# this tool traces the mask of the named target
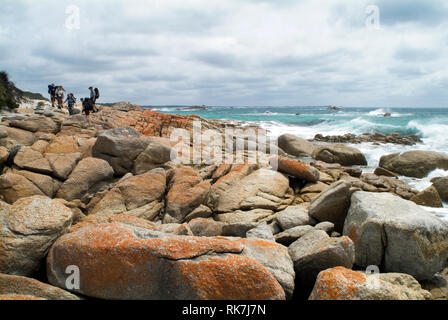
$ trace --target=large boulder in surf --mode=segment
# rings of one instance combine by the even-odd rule
[[[295,136],[291,134],[282,134],[278,139],[278,145],[282,150],[291,155],[296,156],[307,156],[311,155],[315,147],[314,144],[302,138]]]
[[[312,156],[314,159],[323,161],[329,163],[336,163],[347,166],[356,165],[367,165],[367,161],[364,155],[358,149],[341,144],[332,144],[328,145],[315,148],[312,154]]]
[[[430,279],[437,272],[445,266],[448,256],[448,223],[441,220],[412,202],[388,193],[374,193],[359,191],[352,194],[351,203],[344,225],[343,234],[350,237],[355,245],[356,259],[355,264],[364,268],[370,265],[382,266],[384,272],[397,272],[410,274],[418,280]]]
[[[427,151],[413,150],[400,153],[396,153],[388,155],[381,156],[379,166],[395,173],[406,176],[418,178],[425,178],[432,170],[439,169],[448,170],[448,156],[432,151]]]
[[[441,199],[439,194],[437,190],[434,186],[431,186],[426,189],[413,196],[413,197],[409,200],[414,202],[419,205],[430,207],[441,208],[443,207]]]
[[[439,194],[441,199],[444,201],[448,201],[448,175],[447,177],[437,178],[432,179],[431,182],[433,182],[433,186],[435,187]]]

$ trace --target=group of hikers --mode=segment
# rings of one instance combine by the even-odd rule
[[[74,115],[74,106],[76,103],[76,99],[73,93],[69,93],[65,101],[64,101],[64,94],[66,91],[63,86],[57,86],[53,83],[48,86],[48,92],[50,96],[51,102],[53,109],[55,106],[56,101],[57,103],[57,108],[62,109],[64,105],[64,102],[66,102],[68,107],[69,115]],[[86,116],[88,121],[88,117],[91,112],[97,112],[97,109],[95,105],[96,101],[99,97],[99,92],[98,88],[89,87],[90,93],[90,97],[81,98],[82,105],[83,107],[82,111]]]

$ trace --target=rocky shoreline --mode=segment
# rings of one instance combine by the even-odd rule
[[[420,192],[398,179],[398,175],[422,178],[437,168],[448,170],[448,156],[435,152],[413,151],[383,156],[375,173],[362,173],[367,160],[359,150],[343,143],[373,142],[412,145],[420,142],[417,136],[373,135],[332,137],[316,136],[313,142],[287,134],[274,141],[256,141],[247,130],[241,135],[230,137],[225,128],[260,129],[252,125],[161,113],[123,102],[112,106],[99,106],[100,111],[91,115],[89,125],[81,114],[68,117],[66,112],[47,109],[20,108],[16,114],[5,114],[0,125],[0,282],[0,299],[54,299],[71,300],[92,298],[107,299],[259,299],[364,300],[411,300],[448,299],[448,225],[418,205],[439,207],[447,200],[447,177],[435,178],[431,187]],[[228,163],[221,161],[229,151],[241,162]],[[179,163],[179,147],[188,154],[189,163]],[[381,274],[368,273],[373,265]],[[200,121],[201,127],[195,128],[195,121]]]

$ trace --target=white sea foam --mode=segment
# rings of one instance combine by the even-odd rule
[[[380,108],[381,109],[377,109],[369,112],[368,115],[371,116],[385,116],[383,115],[387,112],[384,109]]]
[[[408,117],[414,115],[411,113],[403,113],[393,112],[389,110],[386,110],[382,108],[368,112],[370,113],[366,114],[371,117],[384,117],[385,114],[388,113],[390,114],[390,117]]]
[[[421,206],[420,207],[431,213],[432,213],[441,219],[445,221],[448,221],[448,203],[443,203],[444,207],[442,208],[436,208]]]
[[[448,154],[448,140],[447,136],[448,132],[448,124],[439,123],[435,123],[425,124],[417,120],[413,120],[408,123],[407,127],[410,129],[415,129],[422,133],[422,140],[427,148],[431,150],[443,153]]]
[[[413,120],[408,123],[407,128],[420,133],[423,143],[419,143],[413,146],[409,146],[393,144],[381,144],[377,145],[372,143],[348,144],[350,146],[357,148],[365,155],[368,162],[368,166],[363,168],[363,172],[373,172],[376,167],[378,167],[381,156],[405,151],[414,150],[434,151],[448,155],[448,124],[438,123],[425,124],[417,120]],[[395,127],[398,129],[401,127],[385,124],[377,124],[369,121],[361,117],[357,117],[342,124],[329,121],[313,126],[298,126],[274,121],[268,122],[262,122],[261,126],[265,128],[269,132],[271,137],[275,138],[283,134],[288,133],[307,139],[312,139],[318,133],[326,135],[343,135],[348,133],[359,134],[366,132],[375,132],[382,128],[390,129]],[[433,184],[429,181],[435,177],[441,177],[448,176],[448,171],[440,169],[436,169],[422,179],[412,178],[403,176],[399,178],[417,190],[421,191]],[[424,209],[448,221],[448,204],[444,202],[444,208],[430,208],[424,207]],[[385,110],[379,109],[376,113],[382,112]]]
[[[257,113],[245,113],[239,115],[246,116],[296,116],[296,114],[292,113],[281,113],[266,111],[267,112]]]
[[[175,110],[177,109],[170,107],[172,108],[168,107],[161,107],[159,108],[151,108],[152,111],[166,112],[170,112],[177,111],[175,112],[181,111],[183,110]]]

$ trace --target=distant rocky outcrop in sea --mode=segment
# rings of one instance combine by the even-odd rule
[[[191,111],[202,110],[206,110],[207,108],[207,106],[203,105],[201,106],[192,106],[176,108],[177,111]]]
[[[338,111],[343,110],[343,107],[339,106],[330,106],[326,109],[329,110]]]
[[[399,133],[389,133],[385,134],[381,133],[377,133],[373,134],[369,133],[365,133],[361,135],[349,134],[334,136],[324,136],[320,134],[315,135],[314,140],[319,142],[342,143],[348,143],[357,144],[366,142],[381,143],[388,143],[413,146],[418,143],[422,143],[422,141],[418,135],[403,135]]]

